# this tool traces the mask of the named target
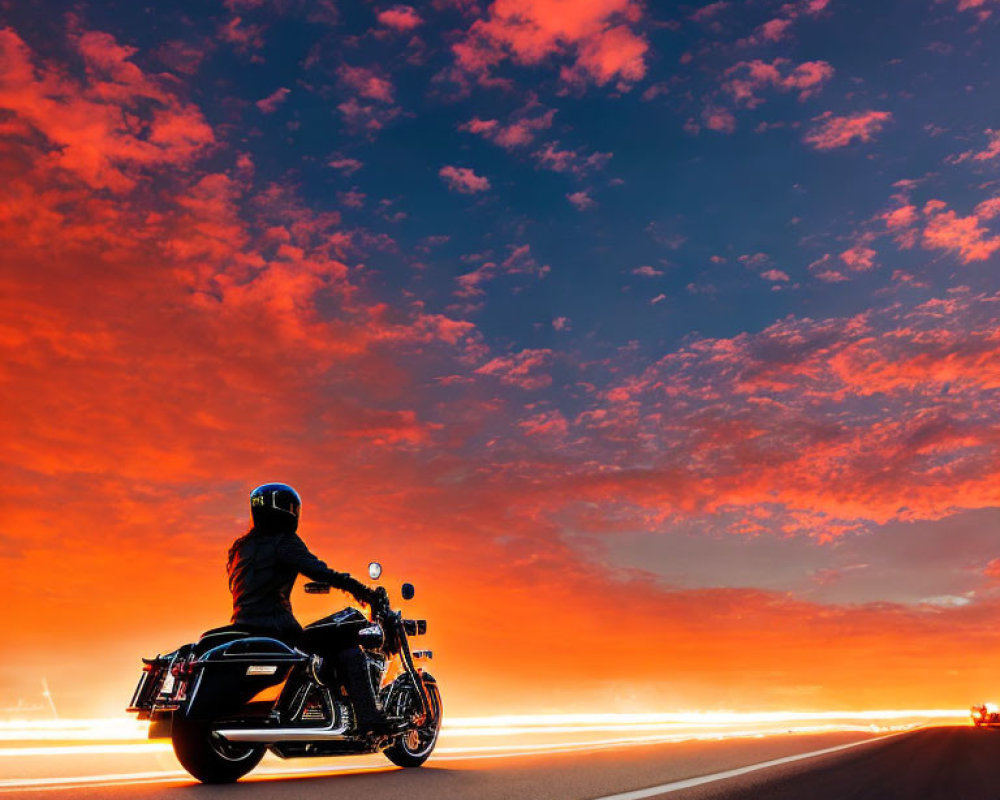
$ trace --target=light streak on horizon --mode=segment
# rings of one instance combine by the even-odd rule
[[[911,710],[819,711],[792,712],[788,711],[750,712],[716,711],[701,711],[645,713],[561,714],[527,715],[500,715],[477,717],[452,718],[450,724],[467,728],[494,726],[528,727],[557,724],[575,727],[584,724],[705,724],[757,723],[820,720],[873,720],[935,718],[944,718],[968,715],[968,710],[934,709]]]
[[[519,743],[457,747],[438,746],[435,751],[436,755],[460,755],[496,752],[520,754],[559,752],[564,748],[584,749],[629,744],[719,740],[792,734],[813,734],[843,732],[878,733],[913,727],[916,723],[906,725],[886,726],[864,725],[819,725],[765,729],[752,728],[723,731],[687,730],[663,731],[659,733],[594,740],[589,739],[529,744]],[[0,758],[37,756],[118,754],[134,755],[172,751],[171,745],[165,742],[148,742],[144,743],[99,743],[83,745],[52,745],[28,747],[0,747]],[[463,734],[455,731],[441,734],[441,741],[462,740]],[[625,727],[612,728],[585,728],[586,732],[609,732],[629,729]],[[530,733],[551,732],[569,732],[573,729],[531,730]],[[636,733],[645,732],[646,728],[639,728]],[[508,735],[508,729],[497,735]]]
[[[966,718],[963,713],[937,709],[912,712],[897,711],[840,713],[836,712],[784,712],[683,714],[603,715],[542,715],[457,718],[443,728],[435,758],[508,757],[620,746],[740,738],[849,732],[875,734]],[[129,720],[75,720],[63,726],[53,721],[34,721],[26,728],[17,723],[0,723],[0,740],[16,743],[32,743],[27,746],[0,746],[0,759],[40,756],[137,755],[171,752],[168,741],[150,741],[145,738],[145,723]],[[504,744],[460,745],[464,740],[508,737]],[[564,734],[559,741],[537,741],[538,737],[550,736]],[[597,739],[586,735],[597,734],[627,734]],[[560,725],[542,724],[552,720],[577,723]],[[678,719],[694,720],[701,724],[681,724]],[[599,720],[609,720],[614,724],[594,724]],[[486,727],[499,721],[506,724]]]
[[[439,747],[432,758],[433,762],[442,762],[537,756],[605,749],[627,745],[638,745],[685,741],[724,740],[734,738],[764,738],[768,735],[797,733],[806,734],[849,732],[886,735],[904,731],[917,725],[900,725],[881,728],[870,726],[849,728],[828,725],[809,727],[794,730],[782,729],[769,734],[756,730],[744,730],[709,734],[629,737],[583,742],[559,742],[531,745],[519,744],[466,747]],[[119,773],[84,776],[0,780],[0,793],[21,790],[42,791],[56,789],[85,788],[139,784],[187,783],[193,781],[183,770],[153,772]],[[382,764],[369,766],[349,764],[294,768],[283,765],[275,766],[266,764],[255,774],[245,779],[245,782],[258,782],[293,777],[298,778],[314,776],[319,777],[334,773],[391,771],[396,768]]]
[[[837,722],[846,723],[910,720],[934,720],[967,718],[967,710],[925,709],[921,710],[879,710],[844,712],[680,712],[633,714],[575,714],[505,715],[447,718],[442,727],[442,735],[475,737],[498,736],[518,736],[528,734],[583,733],[626,731],[690,730],[694,728],[719,729],[736,725],[789,725],[794,723]],[[148,723],[128,718],[69,720],[21,720],[0,722],[0,742],[68,741],[133,742],[146,739]]]

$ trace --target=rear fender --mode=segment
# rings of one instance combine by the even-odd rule
[[[185,645],[165,655],[158,655],[154,658],[142,658],[143,668],[131,701],[126,712],[137,713],[140,720],[150,719],[158,704],[162,704],[166,699],[162,693],[167,678],[174,663],[190,652],[191,645]],[[169,681],[168,688],[173,683]]]
[[[173,711],[154,711],[150,717],[150,724],[148,730],[147,738],[151,740],[162,739],[170,739],[172,735]]]

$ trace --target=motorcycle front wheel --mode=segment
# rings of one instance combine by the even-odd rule
[[[172,743],[175,754],[182,766],[196,779],[205,784],[221,784],[234,782],[252,770],[261,760],[265,752],[265,745],[230,742],[214,732],[209,723],[180,719],[174,719],[172,729]]]
[[[436,680],[425,674],[424,681],[430,703],[430,712],[421,724],[402,734],[382,753],[395,765],[408,768],[419,767],[428,759],[436,743],[442,720],[442,709],[440,692]],[[410,703],[409,710],[416,708],[419,703],[414,688],[403,693],[403,703]],[[406,715],[403,708],[392,709],[401,716]]]

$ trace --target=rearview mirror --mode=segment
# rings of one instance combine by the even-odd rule
[[[415,594],[415,589],[413,585],[409,583],[404,583],[401,588],[401,595],[404,600],[409,600],[413,598]]]
[[[378,580],[382,573],[382,567],[380,563],[375,561],[371,561],[368,567],[368,574],[372,580]]]

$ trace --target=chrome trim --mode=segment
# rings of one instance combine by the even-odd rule
[[[295,662],[309,658],[308,654],[278,639],[264,636],[259,636],[233,640],[214,645],[192,661],[192,663],[206,662],[217,658],[218,652],[228,663],[236,663],[248,660],[267,660]],[[254,639],[275,642],[283,647],[284,651],[277,650],[263,653],[256,653],[248,651],[230,654],[223,649],[239,642],[253,641]]]
[[[349,738],[344,735],[348,730],[346,722],[342,721],[340,725],[336,727],[332,725],[322,728],[271,728],[249,729],[218,729],[216,733],[229,741],[273,743],[296,741],[308,741],[335,740]]]
[[[189,695],[187,696],[186,703],[186,707],[190,710],[196,697],[204,675],[204,669],[201,669],[195,679],[194,684]]]
[[[299,719],[312,688],[312,684],[307,684],[299,687],[292,699],[293,704],[297,701],[297,705],[290,716],[292,720]]]
[[[144,688],[149,677],[150,673],[146,671],[143,671],[133,694],[132,700],[129,705],[129,710],[134,709],[139,710],[138,702],[141,698],[142,691]]]
[[[230,741],[276,743],[280,742],[301,741],[336,740],[350,738],[344,735],[351,729],[351,721],[342,704],[333,701],[329,690],[324,687],[317,687],[325,700],[331,716],[331,722],[328,726],[307,728],[299,727],[287,728],[227,729],[216,730],[216,733]],[[307,698],[310,693],[307,687],[302,704],[294,718],[299,718]]]

